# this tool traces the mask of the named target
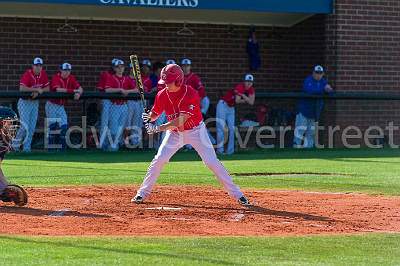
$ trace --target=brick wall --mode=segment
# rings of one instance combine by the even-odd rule
[[[179,37],[176,33],[183,24],[151,23],[140,23],[146,32],[137,32],[135,22],[107,21],[73,20],[68,23],[78,28],[78,33],[58,33],[57,28],[63,24],[64,20],[20,18],[0,18],[0,78],[2,90],[17,90],[20,75],[30,66],[32,58],[39,55],[44,58],[47,70],[50,76],[56,72],[59,64],[65,60],[73,64],[73,72],[86,90],[93,90],[100,72],[108,67],[111,59],[117,57],[127,60],[132,52],[138,53],[141,57],[148,57],[155,61],[164,61],[168,58],[180,59],[187,56],[193,60],[193,70],[201,76],[211,98],[214,103],[222,92],[241,80],[244,73],[248,72],[248,61],[245,49],[248,33],[248,26],[234,26],[232,32],[227,25],[187,25],[196,33],[192,37]],[[314,16],[291,28],[256,27],[256,33],[261,46],[262,68],[255,73],[256,82],[255,86],[257,90],[279,91],[298,90],[304,77],[309,73],[311,66],[317,63],[323,63],[324,55],[324,16]],[[68,111],[78,114],[82,111],[81,104],[69,104]],[[269,104],[286,106],[286,102],[273,101]],[[241,112],[249,112],[247,108]]]
[[[400,89],[399,85],[400,61],[400,1],[346,0],[336,0],[336,14],[327,17],[326,24],[326,44],[327,50],[325,54],[326,61],[330,69],[337,71],[333,81],[338,91],[348,91],[389,92],[398,93]],[[398,125],[400,120],[400,109],[397,102],[385,101],[374,102],[370,101],[337,101],[333,109],[334,116],[337,124],[343,127],[350,125],[356,125],[365,130],[368,126],[377,125],[384,127],[391,121]]]

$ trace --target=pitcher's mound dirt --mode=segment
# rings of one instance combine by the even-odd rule
[[[245,191],[256,206],[248,208],[240,206],[223,191],[213,187],[175,186],[157,186],[144,204],[137,205],[129,202],[137,188],[132,186],[93,186],[89,187],[45,188],[35,188],[27,189],[31,200],[27,208],[20,208],[7,204],[0,203],[0,234],[55,235],[132,235],[173,236],[192,235],[238,236],[329,234],[367,232],[400,232],[400,197],[389,197],[354,194],[301,192],[295,191]]]

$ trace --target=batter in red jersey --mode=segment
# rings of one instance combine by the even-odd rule
[[[232,179],[222,164],[217,158],[206,129],[200,109],[200,99],[196,90],[187,85],[183,85],[184,74],[181,68],[175,64],[170,64],[162,69],[160,83],[166,86],[163,90],[159,91],[156,97],[154,106],[149,113],[143,113],[142,116],[148,134],[153,134],[162,131],[166,131],[166,135],[159,149],[157,154],[152,161],[142,184],[136,195],[132,200],[134,203],[142,203],[145,198],[148,197],[160,173],[162,168],[170,159],[183,145],[190,144],[198,153],[204,162],[214,173],[227,192],[238,201],[241,205],[250,205],[249,201],[240,190],[238,186],[234,184]],[[168,122],[161,125],[155,125],[151,122],[155,121],[162,112],[166,112]]]

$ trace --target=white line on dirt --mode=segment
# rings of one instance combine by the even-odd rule
[[[289,193],[287,192],[294,193],[315,194],[328,195],[365,195],[365,194],[354,192],[325,192],[309,191],[291,190],[252,190],[251,193]]]
[[[149,208],[144,208],[147,210],[157,210],[172,211],[178,211],[182,210],[182,208],[168,207],[151,207]]]
[[[194,220],[194,219],[179,217],[166,217],[162,218],[155,218],[153,219],[160,220],[172,220],[183,221],[187,221]]]

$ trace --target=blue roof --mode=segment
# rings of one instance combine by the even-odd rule
[[[320,14],[329,14],[333,12],[333,0],[13,0],[15,1],[0,0],[0,2],[15,2],[38,3],[65,4],[80,4],[102,6],[128,6],[135,7],[158,8],[200,9],[221,10],[250,11],[255,12],[286,13],[297,13]]]

